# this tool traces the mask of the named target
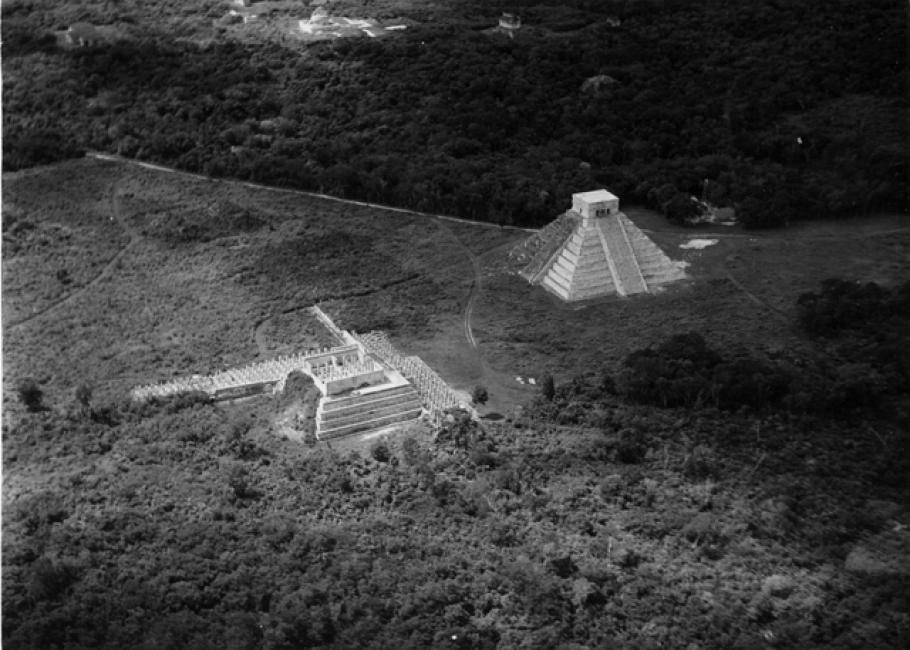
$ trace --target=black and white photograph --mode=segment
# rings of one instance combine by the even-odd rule
[[[0,0],[2,465],[0,645],[6,650],[782,650],[905,650],[910,647],[910,0]]]

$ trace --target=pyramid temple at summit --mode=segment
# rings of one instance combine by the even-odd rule
[[[672,260],[619,209],[619,199],[605,189],[573,194],[572,208],[525,242],[512,255],[528,262],[520,272],[531,284],[539,285],[568,303],[616,295],[621,296],[653,292],[664,285],[688,278],[685,272],[686,263]]]

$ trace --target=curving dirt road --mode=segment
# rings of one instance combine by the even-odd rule
[[[376,203],[343,198],[322,193],[278,187],[252,182],[226,178],[218,178],[201,174],[183,171],[175,168],[149,163],[116,155],[97,152],[86,152],[85,156],[99,160],[118,162],[202,180],[222,182],[229,182],[255,189],[319,198],[349,205],[368,207],[406,214],[433,218],[451,222],[464,223],[483,227],[530,232],[536,232],[537,229],[525,228],[472,220],[445,215],[424,212]]]
[[[481,288],[481,274],[479,262],[477,258],[471,251],[466,248],[472,264],[474,276],[471,286],[469,297],[466,306],[464,316],[464,330],[466,339],[473,349],[477,349],[477,343],[472,330],[471,321],[475,304]]]

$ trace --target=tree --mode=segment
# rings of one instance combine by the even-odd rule
[[[684,224],[698,217],[701,213],[701,208],[699,204],[689,196],[683,193],[677,193],[674,197],[665,203],[663,207],[666,216],[669,221],[678,224]]]
[[[784,193],[776,193],[771,200],[765,200],[754,196],[750,196],[742,200],[737,209],[737,219],[747,228],[768,228],[784,225],[790,217],[792,213]]]
[[[383,463],[389,462],[391,458],[391,452],[386,441],[381,439],[377,441],[371,446],[370,451],[373,458],[377,461]]]
[[[548,401],[552,401],[555,396],[555,384],[552,375],[546,373],[541,380],[541,395]]]
[[[82,383],[75,389],[75,398],[77,403],[84,409],[90,409],[92,397],[92,388],[87,384]]]
[[[36,381],[31,378],[25,378],[17,385],[17,390],[20,400],[26,407],[30,411],[35,412],[43,409],[43,392]]]
[[[476,385],[473,389],[471,395],[473,404],[485,404],[488,400],[488,391],[484,386],[480,385]]]

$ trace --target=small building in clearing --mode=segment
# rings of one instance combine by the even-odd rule
[[[500,18],[498,24],[499,28],[511,34],[521,28],[521,20],[519,16],[515,14],[507,12],[504,12]]]
[[[94,25],[84,22],[78,22],[71,25],[67,31],[67,39],[71,45],[77,45],[81,47],[96,45],[104,40]]]

